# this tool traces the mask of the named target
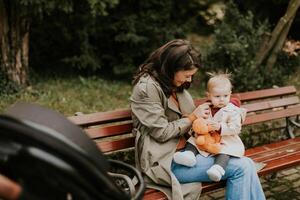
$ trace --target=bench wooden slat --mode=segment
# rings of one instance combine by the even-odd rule
[[[300,106],[295,106],[295,107],[284,109],[282,110],[265,113],[254,115],[248,116],[245,121],[244,124],[245,125],[253,124],[278,119],[282,118],[287,117],[295,116],[300,114]]]
[[[157,191],[153,189],[147,189],[147,191],[146,191],[143,199],[145,200],[149,199],[162,200],[167,200],[167,198],[164,194],[164,193]]]
[[[298,144],[300,148],[300,140],[297,139],[299,138],[295,138],[293,139],[289,139],[278,142],[273,143],[269,144],[266,144],[262,146],[251,148],[246,150],[246,156],[251,156],[252,158],[256,158],[265,154],[271,154],[269,153],[275,150],[279,150],[282,149],[286,147],[291,147],[291,148],[296,145],[297,146]],[[256,150],[259,149],[259,151]]]
[[[299,138],[295,138],[293,139],[289,139],[278,142],[273,143],[269,144],[264,144],[266,145],[250,148],[246,150],[245,155],[248,156],[255,157],[256,155],[260,155],[262,153],[273,149],[280,148],[283,146],[287,146],[291,144],[299,143],[300,141],[299,141],[300,139]]]
[[[241,93],[236,93],[232,95],[236,97],[238,98],[242,101],[259,100],[257,99],[269,98],[279,96],[294,94],[296,94],[296,88],[293,86],[287,86],[285,87],[275,88],[259,90],[257,91],[253,91]]]
[[[267,101],[254,103],[242,105],[242,107],[247,109],[248,112],[259,111],[274,108],[285,106],[287,106],[294,105],[299,103],[299,98],[295,96],[293,96],[291,97]]]
[[[92,139],[108,137],[109,136],[123,135],[124,134],[131,133],[133,127],[132,123],[129,123],[125,124],[111,126],[103,127],[97,127],[93,128],[85,129],[85,131]]]
[[[281,144],[285,144],[285,145],[298,143],[300,142],[300,138],[295,138],[291,139],[287,139],[279,142],[276,142],[268,144],[263,145],[269,149],[274,149],[279,147],[283,145]]]
[[[297,154],[290,155],[283,157],[275,159],[274,159],[270,162],[269,162],[267,166],[257,173],[260,175],[264,175],[284,169],[294,166],[299,165],[300,163],[300,152],[295,153]]]
[[[202,183],[202,193],[203,193],[217,189],[226,187],[226,182],[224,181],[219,181],[221,182],[216,182],[210,183],[206,182]]]
[[[267,148],[264,146],[260,146],[252,148],[246,150],[245,155],[247,156],[259,154],[262,152],[266,151]]]
[[[284,151],[276,152],[278,151],[270,153],[273,155],[265,155],[265,157],[255,158],[254,160],[258,162],[262,162],[267,163],[271,162],[275,160],[284,158],[288,156],[292,156],[298,154],[300,149],[299,148],[299,147],[294,146],[292,147],[286,148],[286,150],[292,150],[292,152]]]
[[[235,93],[231,96],[239,99],[243,102],[244,101],[248,101],[261,99],[274,97],[279,96],[289,95],[296,94],[296,88],[293,86],[287,86],[285,87],[275,88],[259,90],[260,91],[254,91],[238,93]],[[204,102],[207,101],[207,98],[201,98],[194,101],[196,105],[199,105]]]
[[[267,162],[273,160],[275,157],[276,159],[279,158],[284,157],[288,155],[292,155],[296,153],[298,152],[296,151],[300,151],[300,143],[296,143],[298,144],[287,145],[289,146],[284,146],[280,148],[275,150],[271,150],[266,152],[263,152],[262,154],[255,156],[251,156],[251,158],[252,158],[259,162]]]
[[[128,109],[121,109],[123,110],[119,110],[104,112],[102,112],[87,114],[77,116],[73,116],[69,117],[69,120],[74,123],[80,126],[85,127],[94,125],[98,125],[106,123],[114,122],[119,121],[130,120],[131,118],[131,111]]]
[[[96,142],[96,144],[100,149],[103,153],[108,153],[114,151],[121,150],[129,148],[134,147],[135,142],[135,138],[133,137],[127,137],[129,138],[125,138],[114,141],[108,141],[100,142]]]

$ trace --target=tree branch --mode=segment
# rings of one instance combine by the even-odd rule
[[[270,39],[267,45],[266,44],[266,48],[256,59],[256,66],[258,67],[266,58],[270,51],[274,46],[286,24],[293,20],[293,16],[297,13],[296,12],[300,5],[300,0],[290,0],[287,10],[284,16],[280,18],[280,19],[273,31]]]
[[[272,51],[270,56],[269,57],[267,61],[266,67],[268,70],[272,70],[271,69],[275,63],[277,59],[277,56],[280,50],[282,50],[282,48],[283,46],[289,31],[292,24],[293,20],[295,16],[295,14],[284,28],[279,38],[278,37],[278,41],[275,45],[275,46]]]

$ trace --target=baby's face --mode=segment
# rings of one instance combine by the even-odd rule
[[[222,86],[215,86],[210,89],[207,94],[209,99],[210,99],[212,103],[215,108],[220,108],[224,107],[230,102],[231,90],[229,86],[224,85]]]

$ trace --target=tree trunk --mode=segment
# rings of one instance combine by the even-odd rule
[[[12,81],[16,83],[21,86],[26,86],[28,81],[27,80],[29,48],[29,30],[30,22],[28,17],[22,15],[20,8],[15,1],[7,0],[0,0],[0,38],[1,54],[0,58],[1,60],[1,70],[6,73],[8,78]]]
[[[292,24],[293,20],[295,16],[295,14],[284,28],[282,32],[269,57],[267,60],[266,64],[266,68],[267,68],[269,72],[270,70],[271,72],[272,68],[276,62],[278,54],[283,47],[284,43],[285,42],[289,31]]]
[[[261,52],[261,54],[257,55],[256,60],[256,66],[257,66],[261,65],[266,58],[267,58],[270,53],[270,52],[275,45],[278,40],[278,39],[282,33],[283,29],[291,22],[289,21],[293,21],[295,15],[300,5],[300,0],[290,0],[287,10],[284,16],[280,18],[280,19],[273,31],[271,35],[271,37],[266,46],[264,51]]]

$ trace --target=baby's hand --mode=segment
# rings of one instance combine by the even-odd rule
[[[221,124],[217,122],[210,120],[209,119],[208,123],[210,126],[213,132],[214,131],[219,131],[221,127]]]

